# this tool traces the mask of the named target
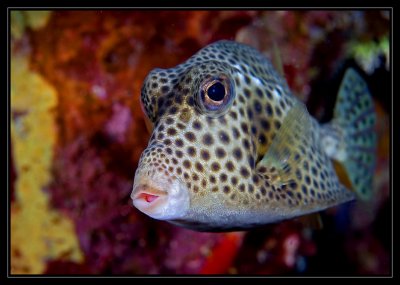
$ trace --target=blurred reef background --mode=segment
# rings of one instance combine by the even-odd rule
[[[389,160],[391,90],[390,73],[390,12],[374,10],[354,11],[215,11],[118,11],[114,10],[96,11],[29,11],[15,10],[10,12],[11,98],[10,190],[10,238],[11,274],[64,274],[140,275],[155,274],[325,275],[391,275],[391,206]],[[294,93],[306,103],[310,113],[322,122],[331,119],[337,91],[346,66],[355,66],[365,77],[373,95],[377,113],[378,156],[374,182],[375,197],[369,202],[355,202],[322,211],[323,230],[315,230],[293,220],[267,226],[246,232],[220,233],[200,233],[180,228],[145,216],[131,205],[130,194],[139,157],[149,139],[139,101],[141,84],[149,71],[155,67],[166,68],[179,64],[205,45],[220,39],[229,39],[252,45],[274,61],[274,54],[279,52],[287,80]]]

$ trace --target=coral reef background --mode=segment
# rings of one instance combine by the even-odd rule
[[[10,11],[11,47],[11,103],[10,186],[11,274],[100,274],[105,275],[192,274],[293,275],[387,275],[391,273],[391,202],[389,176],[390,108],[390,12],[374,10],[356,11],[216,11],[148,11],[140,10],[66,11],[16,11]],[[375,195],[373,201],[350,203],[322,212],[323,229],[315,230],[295,220],[284,222],[245,232],[223,233],[198,233],[148,218],[133,207],[129,197],[138,160],[149,139],[139,101],[141,84],[149,71],[155,67],[166,68],[179,64],[205,45],[219,39],[229,39],[253,45],[278,65],[280,60],[290,88],[306,103],[310,113],[323,123],[331,118],[337,91],[346,66],[355,66],[366,78],[375,102],[377,114],[378,156],[374,182]]]

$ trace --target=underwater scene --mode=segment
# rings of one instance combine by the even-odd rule
[[[11,10],[9,14],[10,82],[9,207],[10,237],[10,275],[194,276],[390,276],[392,272],[392,210],[390,165],[391,117],[391,11],[367,10],[86,10]]]

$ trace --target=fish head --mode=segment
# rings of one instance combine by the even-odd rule
[[[268,130],[272,136],[275,130],[270,119],[266,120],[261,100],[268,100],[261,81],[275,80],[275,76],[270,76],[265,69],[265,60],[254,49],[228,41],[221,41],[204,48],[185,62],[173,68],[152,70],[145,79],[141,93],[141,103],[144,112],[153,125],[152,134],[147,147],[142,154],[135,175],[133,190],[131,196],[135,207],[152,218],[164,220],[186,227],[199,230],[221,229],[244,223],[256,216],[261,194],[257,194],[253,180],[259,180],[254,173],[256,165],[268,143]]]

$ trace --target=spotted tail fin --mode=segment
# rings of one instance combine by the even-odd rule
[[[376,116],[373,101],[366,83],[354,69],[350,68],[346,72],[340,87],[335,107],[333,120],[322,128],[322,144],[330,157],[338,161],[344,166],[353,189],[357,193],[359,197],[365,200],[370,198],[373,190],[372,183],[376,158],[376,137],[375,128]]]

